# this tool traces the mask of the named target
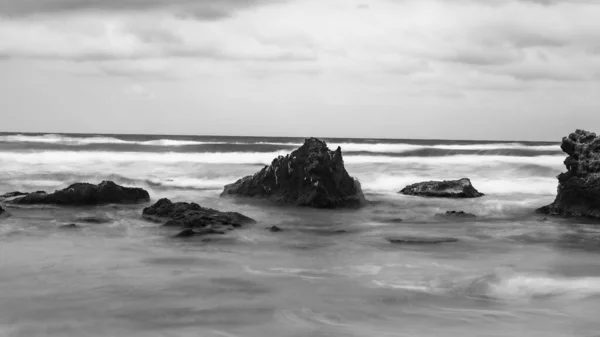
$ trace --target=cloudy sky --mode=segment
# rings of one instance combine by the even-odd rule
[[[600,132],[600,0],[585,0],[0,0],[0,131],[299,136],[529,140],[558,140],[578,127]]]

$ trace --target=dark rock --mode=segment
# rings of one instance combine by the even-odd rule
[[[275,226],[271,226],[273,227],[269,228],[269,231],[272,232],[278,232],[282,231],[279,227]]]
[[[399,192],[403,194],[408,195],[432,197],[459,198],[472,198],[484,196],[484,194],[477,191],[472,185],[468,178],[458,179],[460,180],[448,181],[432,181],[417,183],[406,187]]]
[[[319,208],[358,207],[365,201],[359,182],[348,174],[344,166],[341,149],[338,147],[336,151],[330,151],[325,142],[315,138],[306,139],[302,146],[285,157],[281,156],[273,160],[270,166],[266,166],[260,171],[252,176],[248,176],[226,186],[221,196],[235,195],[240,196],[268,198],[279,203]]]
[[[449,217],[456,218],[474,218],[477,216],[471,213],[467,213],[463,211],[445,211],[447,212],[443,213],[436,214],[436,217],[440,217],[449,218]]]
[[[212,209],[202,207],[195,203],[188,203],[184,202],[172,203],[169,199],[163,198],[158,201],[153,205],[143,210],[143,217],[149,220],[164,222],[164,226],[169,227],[178,227],[188,229],[205,228],[209,228],[220,231],[233,229],[235,227],[239,227],[246,223],[252,223],[256,221],[239,213],[233,212],[222,212]]]
[[[555,201],[551,204],[543,207],[537,210],[538,213],[561,216],[588,217],[600,219],[600,137],[593,133],[581,130],[577,130],[562,140],[561,148],[568,156],[564,161],[567,171],[557,176],[559,182]]]
[[[29,193],[25,193],[16,191],[14,192],[10,192],[0,196],[0,198],[4,199],[9,198],[15,197],[18,196],[23,196],[28,194]]]
[[[54,193],[37,192],[28,194],[10,201],[11,203],[20,204],[46,204],[69,205],[95,205],[115,203],[120,203],[122,204],[144,202],[149,201],[149,196],[148,192],[140,188],[129,188],[118,185],[111,181],[104,181],[97,185],[86,183],[76,183],[64,189],[55,191]]]
[[[374,220],[379,222],[386,223],[399,223],[403,222],[403,219],[399,218],[385,218],[381,217],[383,218],[375,218]]]
[[[178,234],[173,237],[176,238],[180,238],[196,236],[200,236],[213,234],[217,234],[222,235],[226,233],[223,231],[215,230],[211,228],[206,228],[198,230],[194,230],[190,228],[187,228],[182,231]]]
[[[67,225],[62,225],[58,227],[61,229],[72,229],[79,228],[79,226],[75,224],[65,224]]]
[[[0,205],[0,215],[2,215],[5,211]]]
[[[456,238],[447,238],[441,237],[443,238],[425,237],[402,237],[400,238],[387,238],[388,241],[393,244],[431,244],[450,243],[457,242],[460,241]]]
[[[81,222],[87,223],[98,224],[108,223],[112,222],[112,219],[106,217],[96,216],[87,216],[83,217],[80,217],[76,218],[76,221]]]

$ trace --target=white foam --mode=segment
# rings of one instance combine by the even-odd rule
[[[295,146],[299,147],[302,143],[288,142],[243,142],[201,141],[185,140],[163,139],[144,141],[129,141],[111,137],[100,136],[86,137],[74,137],[56,134],[36,135],[28,135],[19,134],[15,135],[10,135],[0,136],[0,142],[17,142],[46,143],[77,146],[75,145],[104,144],[129,144],[153,146],[178,146],[195,145],[218,144],[259,145],[272,145],[286,147]],[[329,144],[331,149],[341,145],[342,151],[384,153],[402,153],[416,150],[425,149],[460,150],[481,150],[481,151],[502,149],[511,150],[560,151],[560,145],[529,145],[521,143],[466,144],[451,144],[423,145],[400,143],[381,143],[371,144],[346,142],[348,143]]]
[[[560,152],[561,150],[559,145],[552,145],[536,146],[517,143],[474,144],[460,144],[438,145],[426,145],[387,143],[370,144],[354,143],[341,143],[330,147],[333,148],[340,146],[343,151],[385,153],[401,153],[418,150],[425,149],[456,150],[482,150],[480,151],[505,149],[508,150],[521,150],[544,151],[555,151]]]
[[[584,298],[586,297],[600,295],[600,277],[590,277],[568,278],[529,274],[517,274],[507,277],[501,277],[499,280],[490,282],[488,289],[488,295],[496,298],[513,300],[524,299],[530,299],[544,297],[559,297]]]
[[[136,145],[159,146],[178,146],[193,145],[216,144],[228,144],[225,142],[206,142],[183,140],[164,139],[145,141],[127,141],[112,137],[103,137],[99,136],[93,137],[72,137],[54,134],[49,134],[38,136],[22,135],[16,135],[0,136],[0,142],[14,142],[37,143],[41,143],[67,145],[75,146],[79,145],[100,144],[129,144]]]

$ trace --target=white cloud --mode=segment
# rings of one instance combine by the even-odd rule
[[[124,1],[52,0],[40,7],[35,0],[22,0],[0,10],[14,15],[0,18],[0,62],[19,61],[28,63],[31,69],[43,68],[66,74],[90,76],[89,81],[133,81],[155,89],[154,81],[168,82],[159,96],[167,102],[179,102],[182,90],[192,96],[201,87],[212,93],[193,104],[234,110],[240,106],[251,112],[263,111],[273,100],[287,111],[286,101],[312,109],[345,106],[369,106],[378,111],[403,111],[407,108],[437,116],[435,111],[448,109],[447,101],[451,100],[454,109],[475,114],[493,101],[499,102],[494,112],[521,107],[536,117],[545,110],[584,111],[588,114],[600,104],[590,93],[598,88],[600,77],[600,3],[586,0],[454,0],[390,0],[351,2],[344,0],[237,1],[220,2],[181,0]],[[558,94],[569,97],[547,106]],[[509,115],[493,117],[508,125]],[[66,76],[62,85],[70,85]]]

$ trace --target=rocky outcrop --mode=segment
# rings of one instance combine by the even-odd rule
[[[116,203],[123,204],[146,202],[150,200],[148,192],[140,188],[132,188],[120,186],[111,181],[104,181],[97,185],[86,183],[75,183],[64,189],[55,191],[54,193],[36,192],[9,201],[15,204],[45,204],[68,205],[96,205]]]
[[[551,215],[585,217],[589,217],[600,219],[600,137],[591,132],[581,130],[577,130],[567,137],[563,138],[561,148],[569,156],[563,161],[568,171],[558,175],[558,189],[555,201],[551,204],[537,210],[537,212]]]
[[[400,193],[407,195],[430,197],[459,198],[474,198],[484,196],[484,194],[479,192],[472,186],[471,181],[467,178],[462,178],[462,179],[450,181],[432,181],[417,183],[406,187],[399,192]]]
[[[158,201],[153,205],[144,209],[142,214],[144,218],[153,221],[163,223],[163,226],[170,227],[174,227],[191,230],[180,233],[180,237],[201,234],[221,234],[226,231],[242,226],[243,224],[256,222],[252,219],[237,212],[222,212],[212,209],[202,207],[195,203],[180,202],[174,203],[168,199],[164,198]]]
[[[320,208],[355,207],[361,206],[365,200],[359,182],[348,174],[344,166],[341,148],[338,147],[335,151],[330,151],[325,142],[315,138],[311,138],[306,140],[302,146],[285,157],[281,156],[273,160],[271,164],[252,176],[245,177],[232,184],[225,186],[222,196],[242,196],[267,198],[279,203]]]
[[[477,216],[471,213],[467,213],[463,211],[447,211],[444,213],[440,213],[436,214],[436,217],[441,218],[474,218]]]
[[[2,215],[5,211],[0,205],[0,215]]]

